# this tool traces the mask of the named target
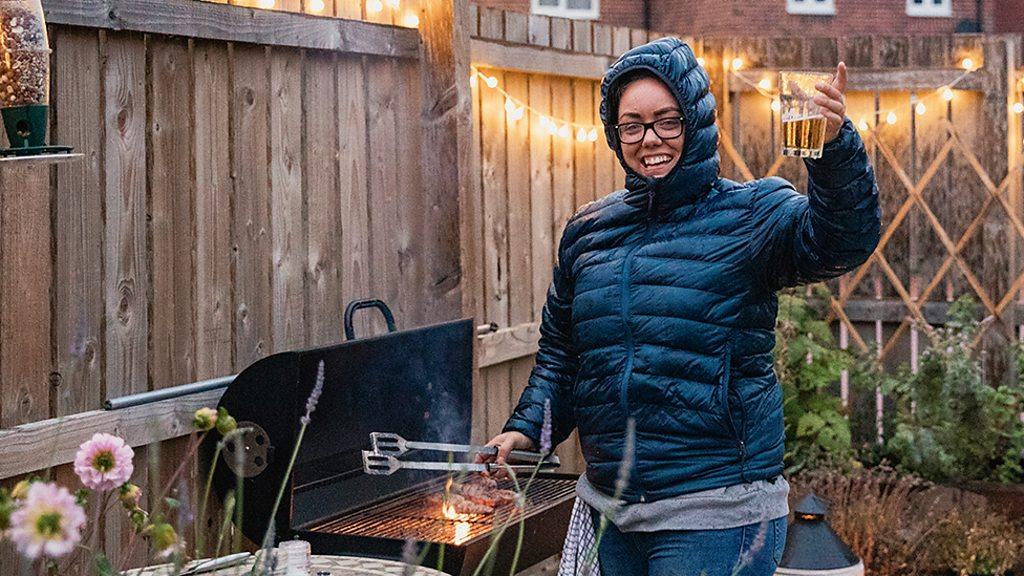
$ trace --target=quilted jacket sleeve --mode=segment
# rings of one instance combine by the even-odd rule
[[[750,248],[754,272],[759,282],[767,289],[774,290],[834,278],[855,269],[869,258],[879,241],[881,216],[877,186],[862,140],[850,120],[846,119],[838,137],[826,144],[821,160],[805,160],[809,175],[807,196],[798,193],[790,183],[780,178],[769,178],[760,182],[752,206],[753,226]]]
[[[572,315],[573,283],[568,273],[566,254],[568,226],[560,244],[558,265],[554,269],[553,277],[542,313],[539,346],[535,364],[526,387],[512,415],[504,426],[503,431],[519,431],[534,441],[535,446],[539,448],[545,401],[550,398],[552,418],[552,449],[568,437],[574,428],[572,401],[573,387],[578,370],[578,358],[573,345]]]

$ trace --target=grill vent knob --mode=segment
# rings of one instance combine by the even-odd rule
[[[229,442],[222,453],[227,465],[232,472],[245,478],[251,478],[259,475],[268,467],[270,459],[270,451],[271,445],[269,436],[262,427],[252,421],[246,421],[237,423],[238,429],[249,428],[249,430],[242,434],[238,443]],[[241,460],[236,454],[236,443],[242,450]]]

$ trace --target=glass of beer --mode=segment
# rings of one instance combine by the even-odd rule
[[[827,83],[832,81],[831,73],[807,72],[785,72],[780,73],[779,85],[780,89],[780,110],[782,134],[782,155],[787,156],[816,159],[821,157],[825,139],[826,119],[821,112],[820,108],[812,99],[817,92],[815,85],[822,82]]]

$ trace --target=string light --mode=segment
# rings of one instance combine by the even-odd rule
[[[768,91],[771,89],[771,81],[767,78],[763,78],[758,82],[758,86],[761,90]]]
[[[886,122],[890,125],[895,125],[898,119],[896,113],[892,111],[890,111],[887,116],[886,118]]]
[[[384,7],[383,3],[379,0],[367,0],[366,4],[366,8],[367,12],[373,14],[377,14],[383,11]]]
[[[952,101],[954,97],[954,92],[948,86],[943,88],[942,93],[942,98],[948,102]]]
[[[400,8],[400,0],[387,0],[387,3],[389,7],[396,10]]]
[[[739,70],[743,68],[744,62],[742,58],[737,57],[732,59],[731,64],[733,70]]]
[[[476,73],[472,73],[470,77],[470,84],[471,88],[476,88],[478,84],[478,78]]]
[[[275,4],[275,0],[259,0],[258,4],[260,8],[267,9],[274,8]]]
[[[1016,102],[1013,106],[1012,108],[1014,113],[1016,114],[1020,114],[1024,113],[1024,103],[1020,102]]]
[[[403,19],[403,23],[406,27],[411,28],[418,28],[420,21],[419,17],[414,13],[410,12],[405,15]]]
[[[308,7],[312,12],[321,12],[325,9],[325,5],[324,0],[309,0]]]
[[[975,64],[972,58],[966,57],[961,61],[961,65],[964,70],[971,71],[975,70]]]
[[[860,131],[865,132],[869,130],[869,126],[866,120],[867,119],[861,118],[858,124],[858,129],[859,127]]]
[[[780,112],[781,108],[781,104],[779,100],[773,99],[771,102],[771,110],[776,113]]]
[[[527,112],[532,112],[538,119],[539,125],[549,133],[564,138],[570,138],[575,134],[577,140],[581,142],[596,142],[599,138],[598,126],[594,125],[554,119],[550,116],[538,111],[499,88],[497,78],[489,76],[472,66],[471,85],[477,86],[482,78],[485,85],[498,91],[504,98],[504,107],[507,118],[512,121],[518,121],[525,117]]]
[[[917,115],[921,116],[925,115],[927,110],[925,104],[922,102],[918,102],[915,107],[915,111]]]

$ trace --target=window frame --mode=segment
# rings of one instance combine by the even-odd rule
[[[906,0],[906,15],[913,17],[940,17],[944,18],[953,16],[952,7],[952,0],[941,0],[943,3],[939,6],[934,5],[934,0],[926,0],[921,4],[917,4],[912,0]]]
[[[815,0],[787,0],[786,5],[787,14],[798,15],[827,16],[836,15],[835,0],[827,0],[823,1]]]
[[[567,0],[558,0],[558,7],[540,5],[538,0],[531,0],[531,13],[540,15],[581,20],[596,20],[600,18],[600,0],[590,0],[591,6],[590,10],[569,9],[567,6]]]

